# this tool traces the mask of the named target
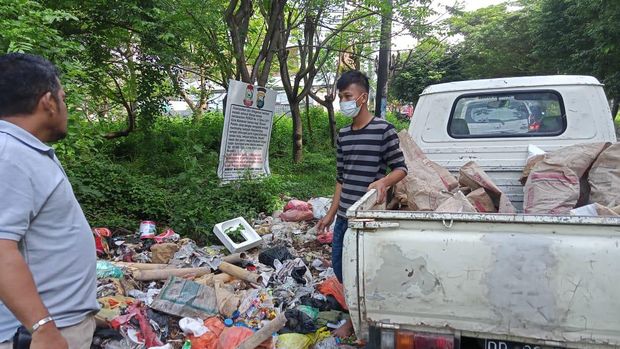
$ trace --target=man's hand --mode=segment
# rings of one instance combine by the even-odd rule
[[[385,201],[387,189],[388,187],[385,182],[385,177],[381,179],[374,182],[369,185],[368,190],[375,189],[376,189],[377,193],[376,205],[377,204],[381,204]]]
[[[320,234],[325,232],[330,228],[333,223],[335,218],[335,214],[328,212],[328,214],[320,220],[319,221],[316,226],[317,234]]]
[[[62,336],[60,331],[58,330],[53,322],[51,322],[42,326],[36,331],[33,333],[32,338],[30,349],[68,349],[68,344],[65,338]]]

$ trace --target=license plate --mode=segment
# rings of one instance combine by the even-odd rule
[[[546,346],[517,342],[506,341],[496,340],[485,340],[485,344],[484,348],[487,349],[561,349],[558,347]]]

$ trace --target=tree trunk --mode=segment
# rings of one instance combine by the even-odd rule
[[[309,101],[310,99],[309,94],[307,94],[305,100],[305,111],[307,119],[308,133],[310,137],[311,139],[312,137],[312,128],[310,115],[309,106]]]
[[[293,123],[293,163],[300,163],[302,160],[303,148],[302,125],[302,121],[301,114],[299,106],[299,102],[293,101],[294,102],[289,101],[290,104]]]
[[[332,147],[336,148],[337,133],[335,119],[335,114],[334,110],[333,101],[331,101],[327,100],[326,106],[328,114],[330,135]]]
[[[119,131],[116,131],[108,133],[103,136],[106,139],[114,139],[116,138],[128,136],[129,134],[135,130],[136,118],[136,114],[134,109],[132,108],[128,110],[127,121],[127,129]]]

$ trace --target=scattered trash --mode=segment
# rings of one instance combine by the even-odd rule
[[[153,234],[131,233],[123,234],[92,230],[95,236],[101,235],[100,259],[97,264],[97,294],[101,309],[96,315],[98,329],[93,340],[92,349],[137,349],[156,348],[160,349],[277,348],[310,348],[321,343],[328,345],[331,335],[328,326],[334,327],[347,317],[335,296],[321,294],[334,285],[323,283],[335,275],[330,267],[332,231],[318,235],[311,222],[285,222],[278,218],[261,215],[248,227],[267,232],[260,241],[270,246],[263,250],[251,249],[226,255],[231,250],[226,246],[199,246],[192,240],[182,238],[169,227],[157,236],[147,221],[147,225]],[[308,210],[329,207],[329,199],[317,197],[312,204],[301,201],[291,201],[286,212],[297,209]],[[242,225],[223,227],[223,232],[237,244]]]

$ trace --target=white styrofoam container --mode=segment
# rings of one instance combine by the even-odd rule
[[[227,221],[219,223],[214,226],[213,231],[220,240],[231,253],[236,253],[245,251],[258,246],[262,243],[262,239],[243,217],[238,217]],[[224,232],[229,228],[238,226],[240,224],[244,227],[243,231],[241,232],[246,241],[238,244],[232,241],[228,235]]]

